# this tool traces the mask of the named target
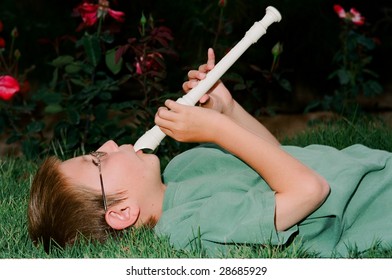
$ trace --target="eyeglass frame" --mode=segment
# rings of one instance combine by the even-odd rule
[[[104,187],[102,174],[101,167],[101,158],[107,156],[107,153],[102,151],[94,151],[89,153],[94,159],[92,159],[93,164],[98,167],[100,180],[102,196],[103,202],[103,206],[106,213],[107,210],[107,201]],[[94,160],[95,159],[97,160]]]

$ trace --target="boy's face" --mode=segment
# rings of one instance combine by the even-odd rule
[[[105,157],[101,159],[101,170],[104,188],[107,195],[123,192],[128,196],[139,195],[144,189],[161,183],[160,165],[158,157],[152,154],[145,154],[141,151],[135,152],[132,145],[126,145],[118,146],[115,142],[110,140],[101,146],[97,151],[101,151],[107,153]],[[90,155],[84,155],[64,161],[60,166],[61,172],[76,186],[84,186],[92,189],[100,193],[101,191],[101,186],[98,167],[93,163],[94,157]]]

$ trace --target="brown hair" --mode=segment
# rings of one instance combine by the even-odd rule
[[[60,172],[59,167],[61,161],[55,157],[49,157],[43,163],[38,170],[33,181],[30,192],[30,198],[28,206],[28,229],[30,237],[36,245],[42,243],[46,252],[49,252],[50,244],[54,241],[56,245],[62,247],[73,244],[80,233],[85,237],[104,242],[108,237],[108,235],[118,231],[113,230],[105,221],[105,212],[103,208],[102,195],[82,186],[72,186],[64,175]],[[108,205],[112,205],[120,201],[119,195],[116,196],[108,196]]]

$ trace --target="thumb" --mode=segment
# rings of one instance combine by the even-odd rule
[[[202,96],[199,101],[200,104],[204,104],[208,102],[210,100],[210,96],[207,94],[206,94]]]

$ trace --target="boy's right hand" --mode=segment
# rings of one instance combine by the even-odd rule
[[[234,104],[234,101],[229,91],[220,80],[199,100],[199,105],[203,107],[212,109],[224,114],[229,115]],[[203,80],[206,76],[206,74],[214,68],[215,64],[215,55],[213,49],[209,47],[208,52],[208,59],[206,64],[200,65],[198,70],[190,70],[188,73],[188,81],[183,83],[183,89],[186,93],[197,86],[200,80]]]
[[[197,143],[210,142],[215,143],[217,138],[222,137],[222,135],[218,135],[219,128],[222,127],[221,121],[228,117],[214,110],[200,107],[181,104],[171,100],[166,100],[165,106],[159,108],[155,116],[155,122],[164,133],[175,140],[182,142],[190,142]]]

